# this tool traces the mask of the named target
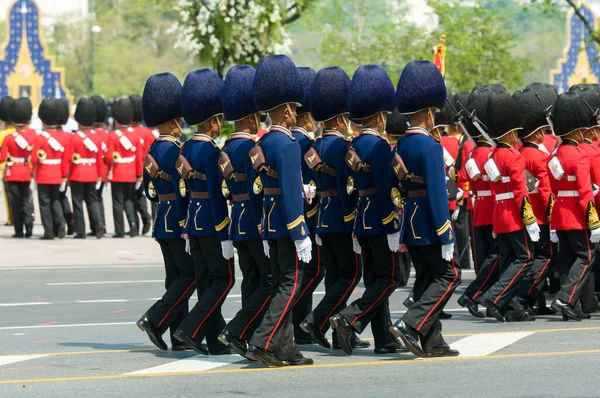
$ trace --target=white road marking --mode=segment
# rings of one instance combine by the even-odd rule
[[[28,360],[45,357],[48,355],[11,355],[9,356],[0,356],[0,366],[11,364]]]
[[[76,303],[113,303],[128,302],[131,300],[123,299],[100,299],[98,300],[77,300]]]
[[[26,302],[22,303],[0,303],[0,307],[6,307],[25,306],[29,306],[44,305],[48,305],[53,304],[50,302]]]
[[[14,326],[0,327],[0,330],[11,330],[34,329],[57,328],[84,327],[101,326],[110,326],[131,325],[135,325],[135,322],[110,322],[108,323],[98,323],[76,324],[68,324],[46,325],[41,325],[19,326]]]
[[[0,267],[0,271],[10,271],[33,270],[62,270],[85,269],[92,269],[96,270],[101,269],[133,269],[138,268],[142,269],[147,268],[164,268],[164,265],[160,264],[151,265],[147,264],[131,264],[129,265],[96,265],[76,266],[78,265],[70,266],[33,266],[11,267]]]
[[[459,350],[461,358],[462,357],[487,356],[512,344],[522,339],[535,333],[536,332],[517,332],[513,333],[494,333],[474,335],[466,337],[455,342],[450,345],[454,349]]]
[[[50,283],[46,283],[47,286],[67,286],[90,285],[94,285],[117,284],[129,284],[152,283],[164,283],[164,279],[160,279],[158,280],[132,280],[110,281],[96,281],[74,282],[66,282]]]
[[[144,369],[137,371],[124,374],[127,375],[144,375],[169,373],[192,372],[204,371],[209,370],[241,361],[244,359],[238,355],[206,356],[198,355],[193,357],[188,358],[149,368]]]

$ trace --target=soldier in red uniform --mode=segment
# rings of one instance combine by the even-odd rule
[[[43,124],[43,129],[37,137],[37,149],[35,155],[31,159],[35,172],[41,221],[44,228],[44,234],[40,239],[51,240],[56,236],[61,239],[65,237],[65,221],[60,199],[60,188],[66,184],[63,179],[67,177],[69,161],[66,157],[66,149],[59,140],[63,133],[59,127],[59,114],[57,101],[53,99],[44,99],[38,109],[38,114]]]
[[[533,242],[539,241],[540,233],[527,191],[524,158],[514,147],[518,140],[518,131],[522,129],[522,118],[517,104],[510,94],[505,91],[492,91],[487,100],[488,130],[489,136],[497,142],[497,147],[493,150],[490,158],[484,167],[490,179],[492,192],[496,200],[493,219],[493,232],[497,234],[499,251],[501,259],[499,280],[477,300],[490,311],[492,316],[499,321],[509,320],[516,321],[535,320],[532,316],[525,312],[516,297],[519,285],[527,275],[533,263]]]
[[[107,143],[108,139],[108,133],[105,128],[108,114],[108,110],[105,100],[100,96],[97,95],[90,98],[94,101],[96,112],[96,119],[93,125],[93,128],[89,130],[91,137],[102,152],[103,160],[100,165],[102,179],[101,183],[97,189],[96,195],[96,199],[99,203],[98,210],[102,227],[102,232],[106,234],[106,224],[103,200],[103,192],[107,179],[107,166],[104,158],[108,151]],[[95,223],[92,223],[91,228],[92,231],[90,235],[96,235],[95,227]],[[91,220],[91,215],[88,208],[88,214]]]
[[[6,183],[11,204],[12,220],[16,238],[32,237],[34,212],[30,186],[32,175],[31,158],[36,145],[36,136],[33,130],[26,128],[32,116],[32,109],[30,99],[22,98],[14,101],[9,110],[10,119],[15,125],[16,131],[6,136],[0,150],[0,163],[6,162],[4,179]],[[25,226],[25,234],[22,233]]]
[[[86,239],[83,205],[84,200],[90,216],[90,223],[95,223],[95,235],[98,239],[103,236],[104,230],[98,208],[99,204],[96,194],[102,182],[103,164],[103,151],[95,142],[91,129],[96,119],[96,108],[94,102],[87,98],[81,98],[78,103],[75,113],[75,119],[78,123],[80,129],[73,136],[67,150],[67,155],[70,160],[70,174],[69,178],[74,212],[76,239]]]
[[[70,236],[74,234],[74,223],[73,214],[69,200],[67,196],[67,181],[71,159],[67,158],[63,166],[66,171],[63,175],[63,185],[62,182],[59,189],[60,195],[60,201],[67,228],[67,235]],[[55,99],[59,115],[59,120],[58,127],[63,126],[61,130],[56,130],[55,138],[59,141],[64,148],[68,149],[70,141],[73,135],[72,131],[65,131],[64,127],[67,123],[70,115],[69,106],[67,99]]]
[[[105,161],[108,166],[108,178],[111,183],[112,203],[115,232],[114,238],[123,238],[125,234],[123,214],[124,209],[129,225],[129,233],[132,238],[138,235],[137,219],[134,205],[135,193],[141,186],[143,156],[140,139],[133,129],[129,127],[133,116],[133,107],[131,101],[127,98],[121,98],[112,106],[112,114],[117,128],[108,135],[108,150],[105,156]]]
[[[139,151],[144,155],[148,152],[148,150],[158,136],[159,135],[158,130],[149,128],[142,125],[143,120],[142,111],[142,98],[138,95],[131,95],[129,98],[133,107],[133,117],[131,123],[131,127],[138,136],[140,143]],[[137,214],[139,213],[143,225],[141,233],[143,235],[147,234],[150,230],[152,225],[152,219],[148,210],[148,201],[145,195],[143,186],[140,186],[134,194],[134,205],[136,213],[136,223],[139,229],[140,224],[137,220]],[[156,204],[152,201],[152,214],[155,213]]]

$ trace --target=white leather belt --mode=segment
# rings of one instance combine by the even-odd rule
[[[512,192],[509,192],[505,193],[497,194],[495,198],[496,198],[497,201],[505,200],[514,198],[514,193]]]
[[[115,160],[115,163],[131,163],[135,161],[135,156],[130,156],[132,157],[128,157],[120,158]]]
[[[501,178],[501,182],[505,183],[509,183],[511,181],[510,178],[511,177],[506,176],[502,176]]]
[[[16,163],[25,163],[26,159],[21,157],[17,158],[18,157],[13,157],[11,160]]]
[[[491,190],[481,190],[476,192],[476,196],[481,197],[488,197],[492,195],[492,194]]]
[[[576,176],[566,176],[567,181],[572,182],[577,181],[577,180]]]
[[[557,193],[557,197],[577,197],[579,196],[579,192],[575,190],[568,190],[564,191],[558,191]]]
[[[81,158],[74,162],[76,164],[91,164],[96,163],[96,158]]]
[[[58,158],[60,159],[48,159],[40,160],[40,164],[51,165],[59,165],[62,163],[62,159]]]

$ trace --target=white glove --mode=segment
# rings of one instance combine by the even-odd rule
[[[360,244],[356,236],[354,236],[352,237],[353,247],[353,251],[357,254],[361,254],[362,251],[361,248]]]
[[[185,234],[183,234],[182,237],[185,241],[185,252],[189,255],[191,255],[191,246],[190,244],[189,235]]]
[[[100,187],[102,183],[102,181],[101,180],[97,180],[96,185],[95,183],[95,188],[97,191]]]
[[[322,241],[319,235],[315,235],[315,241],[318,246],[322,246]]]
[[[308,198],[313,199],[316,195],[316,187],[312,185],[308,184],[304,184],[304,190]]]
[[[558,243],[559,240],[558,237],[556,230],[551,230],[550,233],[550,241],[553,243]]]
[[[31,191],[34,191],[36,187],[36,183],[34,179],[31,179],[29,188],[30,188]]]
[[[493,239],[497,239],[497,234],[494,232],[492,232],[492,235]]]
[[[590,238],[590,242],[592,243],[596,243],[600,242],[600,228],[595,228],[597,229],[591,230]]]
[[[66,191],[66,185],[68,183],[64,180],[63,180],[60,185],[59,189],[59,193],[60,192],[62,193]]]
[[[441,250],[442,258],[447,261],[451,261],[453,259],[454,249],[454,242],[450,244],[442,245]]]
[[[598,185],[594,184],[592,184],[593,188],[593,196],[596,196],[600,190],[600,186],[599,188]]]
[[[399,231],[391,234],[387,234],[388,246],[392,252],[397,252],[400,244],[400,233]]]
[[[269,246],[268,241],[264,240],[263,242],[262,240],[264,253],[267,258],[270,258],[270,250]]]
[[[301,240],[294,241],[298,255],[299,260],[305,263],[309,263],[312,258],[312,243],[309,238],[305,238]]]
[[[526,226],[527,231],[530,237],[533,242],[538,242],[540,238],[540,229],[537,223],[533,222],[535,223]]]
[[[142,180],[136,180],[135,185],[135,189],[136,191],[140,189],[138,188],[140,188],[142,184]]]
[[[453,221],[457,220],[458,217],[460,212],[460,208],[458,208],[454,210],[451,217]]]
[[[234,251],[233,242],[230,240],[226,240],[221,242],[222,252],[223,257],[227,260],[228,260],[234,257]]]
[[[460,201],[464,196],[464,191],[462,189],[458,188],[458,192],[457,194],[456,201]]]

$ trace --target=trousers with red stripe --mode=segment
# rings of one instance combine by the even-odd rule
[[[253,334],[249,344],[268,350],[281,360],[286,360],[295,356],[300,352],[294,340],[294,334],[292,320],[292,314],[293,304],[300,294],[300,288],[302,284],[304,264],[297,259],[295,244],[290,238],[283,238],[269,239],[270,255],[273,282],[271,292],[272,299],[260,325]]]
[[[363,263],[363,276],[365,287],[362,297],[354,301],[338,314],[344,317],[357,333],[362,333],[370,322],[376,347],[381,347],[395,340],[388,330],[391,324],[388,299],[400,283],[400,267],[396,262],[394,253],[389,249],[386,234],[372,235],[358,236]]]
[[[190,297],[196,289],[192,259],[185,251],[185,241],[182,239],[156,239],[160,246],[164,261],[166,274],[165,285],[166,291],[160,300],[157,301],[147,312],[148,320],[163,333],[170,328],[171,336],[174,334],[183,318],[187,315],[188,309],[188,301]],[[171,338],[172,342],[176,340]]]
[[[592,271],[597,249],[597,244],[590,243],[589,238],[590,234],[588,230],[571,230],[569,231],[557,231],[559,242],[559,251],[557,257],[557,261],[560,267],[562,285],[560,291],[557,293],[556,298],[575,307],[579,300],[584,286]]]
[[[500,274],[499,280],[482,296],[482,300],[486,300],[491,302],[500,308],[501,312],[506,313],[507,306],[519,291],[519,286],[529,273],[534,261],[534,246],[525,229],[498,235],[497,239],[501,261],[499,270]]]
[[[194,271],[198,292],[198,302],[179,326],[179,330],[199,343],[205,339],[209,350],[213,354],[221,352],[225,347],[218,341],[217,337],[225,327],[226,324],[222,315],[221,309],[227,295],[235,283],[233,259],[227,260],[222,256],[221,244],[216,235],[208,235],[204,236],[190,236],[191,257],[194,263]]]
[[[317,287],[323,279],[325,274],[325,269],[322,257],[322,248],[317,245],[315,241],[314,234],[311,233],[310,238],[312,242],[312,258],[310,262],[304,264],[302,285],[300,289],[300,294],[294,303],[292,315],[292,319],[294,327],[294,335],[296,339],[311,339],[310,335],[302,330],[299,326],[306,317],[311,311],[313,307],[313,294]]]
[[[226,326],[227,331],[237,338],[244,340],[248,340],[252,335],[261,322],[270,302],[270,294],[273,281],[270,260],[265,256],[262,242],[261,240],[235,241],[234,245],[237,250],[239,261],[239,266],[243,276],[241,287],[241,294],[242,308]]]
[[[441,257],[441,245],[408,246],[409,251],[416,275],[413,291],[415,302],[407,311],[402,319],[408,325],[415,329],[420,335],[421,346],[425,351],[444,343],[442,335],[442,327],[439,317],[448,301],[461,281],[461,270],[453,261],[448,262]]]
[[[499,257],[497,240],[492,236],[492,225],[474,227],[474,232],[476,252],[476,264],[477,274],[475,279],[469,284],[465,290],[464,295],[473,300],[475,300],[484,294],[488,288],[497,282],[499,278]]]
[[[326,271],[325,276],[325,295],[313,310],[306,316],[305,320],[321,330],[324,333],[329,329],[329,318],[346,307],[346,303],[361,278],[362,272],[362,267],[359,256],[353,252],[352,241],[352,235],[349,233],[332,233],[320,235],[322,241],[321,254],[322,264]]]
[[[550,239],[550,225],[539,225],[540,229],[540,237],[539,241],[533,243],[534,251],[534,259],[533,264],[526,276],[521,283],[519,287],[519,295],[523,297],[528,297],[532,304],[537,299],[546,283],[546,277],[550,269],[550,265],[553,256],[552,245]]]

